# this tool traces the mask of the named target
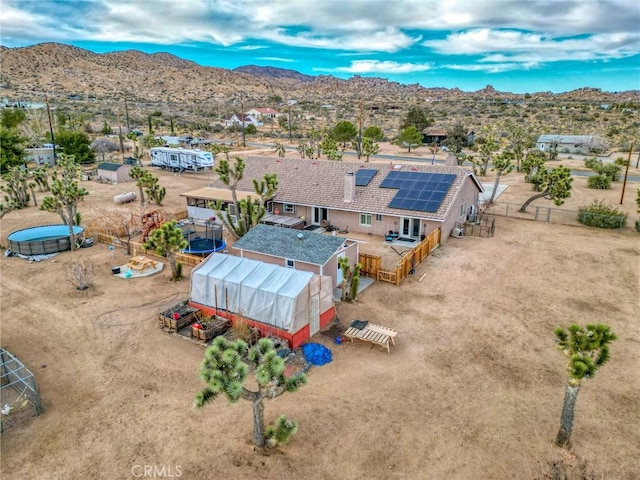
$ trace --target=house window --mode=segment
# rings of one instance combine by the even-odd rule
[[[288,259],[286,259],[286,267],[289,268],[294,268],[295,263],[294,260]]]
[[[283,206],[283,212],[286,213],[291,213],[295,214],[296,212],[296,206],[297,205],[284,203]]]
[[[380,214],[376,214],[375,218],[377,222],[382,222],[382,215]]]
[[[371,226],[372,224],[372,214],[368,213],[360,213],[360,226]]]
[[[463,216],[463,218],[466,214],[466,203],[463,203],[461,206],[460,212],[460,216]]]

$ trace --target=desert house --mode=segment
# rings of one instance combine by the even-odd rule
[[[252,259],[331,277],[334,288],[342,284],[342,271],[338,265],[339,258],[346,256],[350,261],[352,268],[358,261],[358,255],[359,251],[357,242],[340,236],[332,236],[305,230],[299,230],[261,224],[255,227],[233,244],[233,249],[237,251],[241,257]]]
[[[442,142],[446,139],[448,135],[446,130],[442,129],[427,128],[422,131],[423,138],[422,143],[425,144],[432,145],[434,144],[440,146]]]
[[[254,108],[247,111],[246,114],[251,116],[259,120],[272,119],[276,119],[283,114],[272,108],[268,107],[264,107],[262,108]]]
[[[28,148],[24,149],[25,163],[33,162],[37,165],[40,166],[44,165],[49,166],[55,166],[54,150],[52,145],[51,147],[44,146],[40,148]]]
[[[560,153],[569,153],[586,154],[590,153],[592,147],[594,142],[594,137],[590,135],[540,135],[536,142],[536,148],[544,152],[548,152],[554,150]]]
[[[132,180],[129,174],[132,167],[130,164],[121,164],[109,162],[101,162],[97,168],[97,174],[99,178],[116,184],[126,182]]]
[[[259,329],[263,336],[274,335],[287,340],[292,348],[298,347],[334,319],[335,311],[331,281],[329,277],[240,257],[218,253],[213,253],[192,271],[190,289],[190,305],[200,309],[207,315],[220,314],[231,317],[233,323],[241,321]]]
[[[243,122],[245,127],[251,124],[257,127],[263,126],[263,122],[258,121],[256,117],[248,114],[234,114],[224,121],[225,126],[229,127],[235,125],[243,126]]]
[[[384,236],[390,231],[397,232],[400,237],[410,242],[420,240],[436,229],[441,229],[443,239],[449,236],[456,223],[463,223],[471,212],[473,206],[477,207],[479,193],[483,191],[481,184],[471,171],[455,166],[382,164],[320,160],[313,161],[290,158],[262,157],[247,157],[243,178],[237,186],[238,197],[250,195],[254,197],[252,179],[262,179],[265,173],[276,173],[279,184],[277,194],[266,206],[268,212],[302,220],[308,226]],[[215,180],[210,186],[183,193],[187,200],[187,205],[203,208],[218,196],[229,203],[230,192],[219,180]],[[214,217],[215,213],[210,209],[209,214]]]

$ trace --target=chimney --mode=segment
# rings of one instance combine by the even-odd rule
[[[354,172],[349,171],[351,172],[347,172],[344,178],[344,201],[349,203],[355,201],[355,177]]]

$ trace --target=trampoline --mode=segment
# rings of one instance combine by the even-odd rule
[[[48,225],[33,227],[12,232],[8,237],[9,247],[12,253],[27,255],[45,255],[70,250],[71,246],[69,235],[69,226],[62,224],[57,225]],[[74,235],[77,237],[83,233],[84,229],[79,226],[73,226]]]
[[[192,221],[181,225],[183,236],[188,242],[187,248],[183,250],[183,253],[198,255],[207,255],[214,252],[222,251],[226,249],[226,243],[222,238],[222,226],[211,222],[199,223]]]

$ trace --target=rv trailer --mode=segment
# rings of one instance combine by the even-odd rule
[[[212,168],[214,163],[212,153],[200,150],[179,148],[161,147],[155,147],[150,149],[151,165],[154,166],[180,172],[187,170],[194,171],[200,171],[208,168]]]

